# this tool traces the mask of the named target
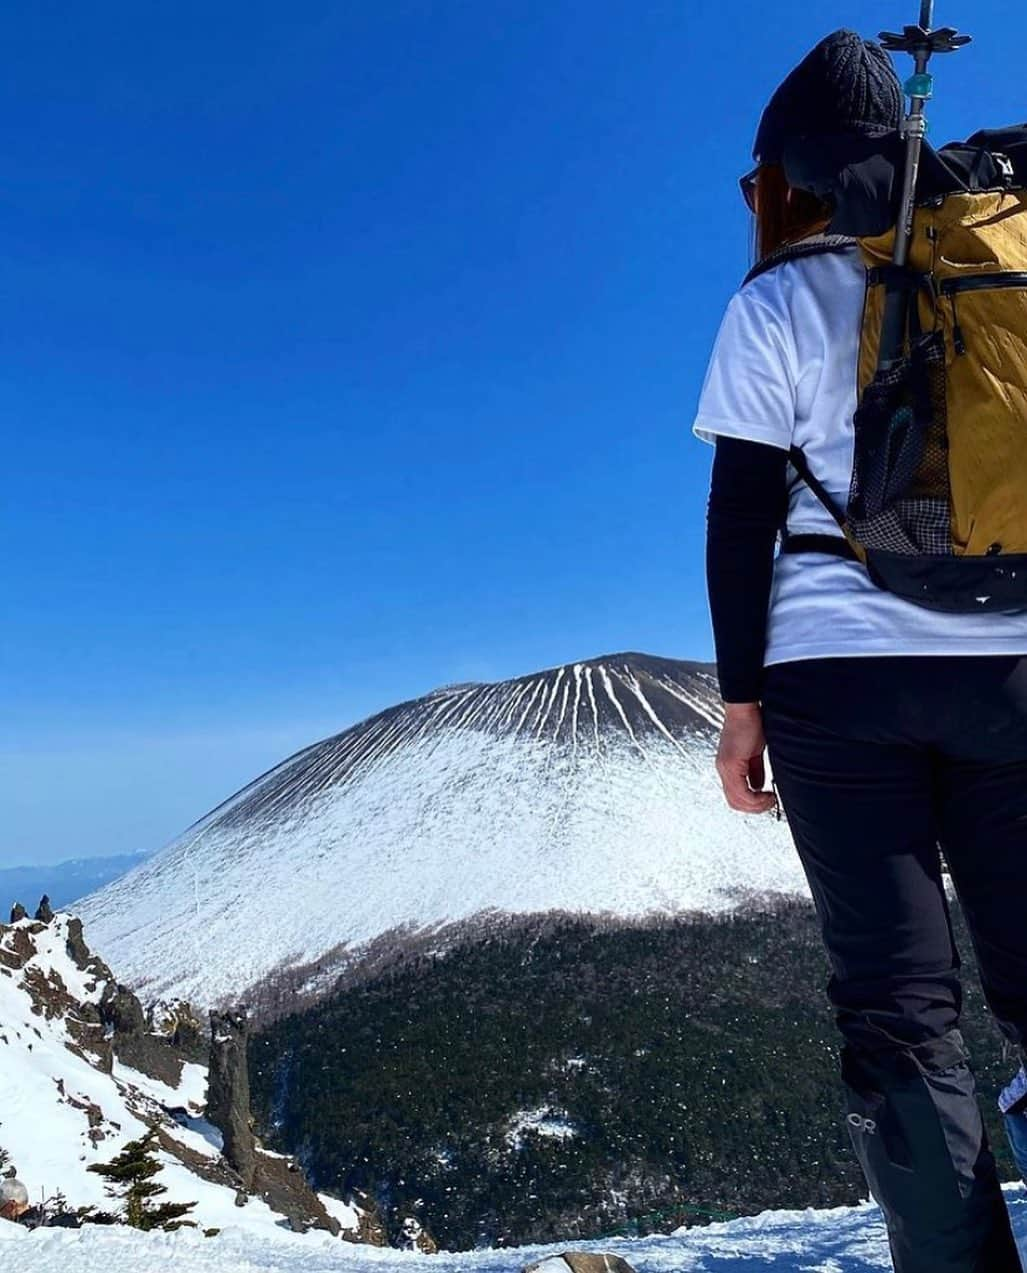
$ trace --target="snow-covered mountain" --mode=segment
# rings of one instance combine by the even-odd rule
[[[164,1201],[197,1204],[187,1218],[201,1230],[229,1225],[254,1237],[273,1237],[288,1221],[273,1205],[282,1191],[274,1186],[246,1195],[222,1156],[222,1136],[206,1118],[207,1066],[182,1061],[165,1039],[145,1031],[132,1038],[140,1061],[147,1053],[152,1061],[148,1074],[127,1064],[118,1043],[131,1006],[140,1007],[85,945],[81,924],[67,914],[58,914],[44,923],[27,917],[0,927],[0,1162],[23,1183],[33,1206],[62,1193],[69,1214],[86,1207],[116,1213],[120,1206],[106,1195],[105,1180],[88,1168],[108,1162],[129,1142],[141,1138],[152,1124],[158,1129],[159,1182],[167,1191]],[[355,1239],[361,1227],[359,1211],[337,1200],[309,1194],[315,1223],[326,1223]],[[262,1179],[285,1175],[297,1198],[300,1178],[283,1158],[260,1151],[261,1162],[271,1166]],[[18,1226],[0,1220],[3,1238]],[[309,1241],[319,1246],[321,1236],[310,1232]]]
[[[393,707],[291,757],[218,807],[162,852],[79,905],[97,945],[145,998],[182,997],[202,1005],[235,998],[279,967],[322,963],[321,974],[359,958],[370,947],[419,934],[440,942],[449,928],[494,917],[561,910],[630,916],[724,909],[757,892],[805,893],[805,882],[783,826],[770,818],[742,819],[725,808],[711,761],[721,712],[711,667],[639,654],[623,653],[493,684],[458,685]]]

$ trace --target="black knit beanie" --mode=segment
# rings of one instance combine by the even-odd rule
[[[838,30],[821,41],[786,78],[773,95],[762,116],[752,155],[758,163],[780,163],[786,145],[801,137],[821,137],[838,133],[879,134],[898,128],[904,115],[904,92],[889,55],[873,41],[866,41],[852,31]]]

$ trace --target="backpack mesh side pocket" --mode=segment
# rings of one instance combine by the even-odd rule
[[[915,338],[904,358],[893,367],[878,372],[867,387],[854,418],[855,444],[853,473],[847,512],[848,527],[852,537],[868,549],[915,555],[953,554],[949,485],[946,395],[946,352],[943,332],[937,330]]]

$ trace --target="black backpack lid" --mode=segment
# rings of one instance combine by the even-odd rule
[[[874,136],[861,136],[850,133],[816,138],[816,145],[800,137],[786,147],[782,161],[789,184],[810,191],[835,208],[828,230],[832,234],[862,237],[883,234],[898,220],[906,147],[900,132],[891,131]],[[967,141],[951,143],[937,151],[925,141],[922,152],[916,201],[921,204],[954,193],[1010,188],[1027,188],[1027,124],[975,132]]]

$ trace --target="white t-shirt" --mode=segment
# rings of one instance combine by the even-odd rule
[[[844,510],[853,462],[853,416],[856,408],[859,331],[865,291],[865,273],[856,248],[841,252],[819,254],[781,264],[741,288],[728,304],[705,379],[693,431],[709,443],[719,434],[789,449],[792,443],[801,447],[813,472]],[[764,665],[809,658],[879,655],[1027,654],[1027,615],[939,613],[913,604],[876,587],[861,564],[819,553],[778,556],[776,560]],[[788,532],[840,534],[830,515],[789,465],[792,488],[788,517]]]

